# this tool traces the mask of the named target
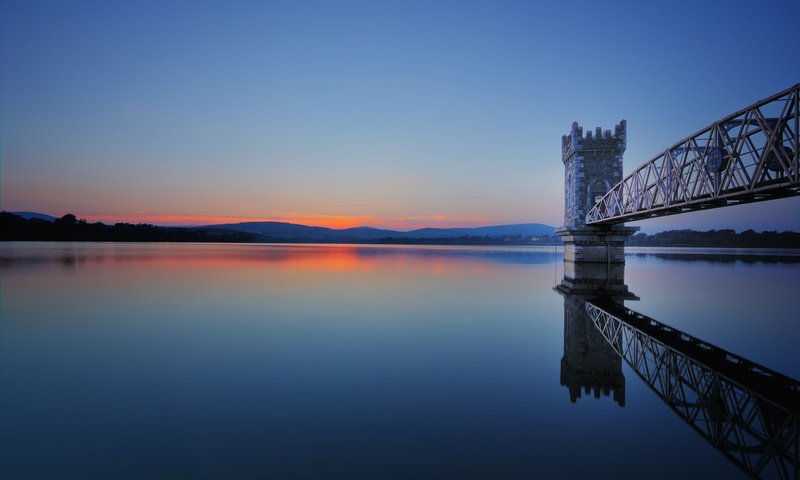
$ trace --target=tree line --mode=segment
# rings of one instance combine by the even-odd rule
[[[674,230],[661,232],[653,235],[649,235],[642,233],[636,234],[630,237],[626,244],[630,246],[666,246],[724,248],[800,248],[800,233],[788,231],[780,232],[772,231],[756,232],[752,230],[748,230],[738,233],[731,229],[721,229],[702,232],[691,230]]]
[[[26,219],[20,216],[3,211],[0,215],[0,240],[9,241],[114,241],[137,242],[252,242],[256,241],[254,234],[242,232],[219,231],[176,227],[160,227],[148,224],[117,223],[113,225],[107,225],[101,222],[90,223],[71,214],[67,214],[53,221],[49,221],[35,218]]]

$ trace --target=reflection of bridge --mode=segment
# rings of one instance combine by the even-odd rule
[[[621,406],[625,406],[626,382],[621,363],[625,362],[666,405],[731,462],[752,478],[800,479],[800,382],[785,376],[626,308],[622,301],[637,300],[624,283],[624,268],[611,269],[607,279],[594,279],[583,275],[587,265],[578,263],[577,278],[564,277],[555,290],[564,296],[564,354],[561,360],[561,385],[568,387],[571,402],[575,402],[583,391],[596,397],[609,396]]]
[[[670,408],[731,461],[752,477],[794,479],[800,475],[800,383],[630,310],[617,303],[588,301],[585,310],[607,342],[633,370]]]
[[[590,198],[596,203],[585,217],[585,225],[619,224],[628,221],[737,204],[786,197],[800,194],[800,167],[798,159],[798,143],[800,83],[792,87],[730,115],[678,142],[639,167],[599,198]]]

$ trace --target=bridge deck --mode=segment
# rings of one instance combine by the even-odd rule
[[[730,115],[678,142],[638,168],[607,192],[587,214],[586,225],[613,224],[692,211],[800,195],[800,148],[798,144],[800,83]]]

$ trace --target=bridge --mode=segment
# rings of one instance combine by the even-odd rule
[[[585,225],[613,225],[630,221],[739,204],[781,198],[800,194],[800,167],[798,159],[798,144],[800,83],[738,111],[679,141],[639,167],[599,198],[594,198],[595,204],[585,217]]]
[[[624,361],[667,406],[715,448],[752,478],[800,479],[800,382],[626,308],[622,302],[637,299],[624,283],[625,241],[636,229],[623,226],[624,222],[800,195],[800,167],[798,137],[800,129],[800,83],[789,88],[723,118],[670,147],[622,178],[622,159],[626,146],[626,123],[623,119],[613,130],[584,131],[576,122],[562,140],[562,159],[565,169],[565,204],[563,225],[557,232],[564,242],[564,277],[555,290],[564,296],[565,334],[560,383],[568,388],[573,402],[584,392],[611,396],[621,406],[625,406],[625,381],[620,364]]]
[[[793,86],[731,114],[673,145],[623,178],[622,161],[627,139],[625,119],[611,130],[584,131],[577,123],[573,123],[570,133],[562,137],[562,159],[565,169],[565,205],[563,226],[556,232],[564,242],[565,275],[574,279],[589,274],[594,280],[602,277],[604,269],[590,269],[591,265],[623,266],[625,240],[637,229],[623,226],[625,222],[686,212],[800,195],[800,165],[798,135],[800,128],[800,83]]]

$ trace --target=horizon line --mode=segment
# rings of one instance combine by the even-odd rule
[[[127,214],[113,213],[98,213],[85,215],[68,212],[61,215],[54,215],[36,210],[14,209],[1,209],[9,213],[18,212],[35,213],[59,218],[67,214],[73,214],[79,219],[87,222],[147,224],[158,226],[192,228],[215,225],[262,222],[284,223],[310,227],[329,228],[333,230],[344,230],[354,228],[369,228],[402,232],[409,232],[422,229],[480,228],[513,225],[537,224],[553,228],[558,228],[543,222],[531,221],[516,221],[506,222],[484,218],[473,218],[461,220],[455,216],[443,215],[418,215],[403,217],[383,218],[371,216],[348,216],[344,215],[308,214],[279,215],[274,217],[188,214],[161,214],[146,212],[135,212]],[[392,226],[391,223],[407,223],[407,225]],[[357,220],[371,221],[375,223],[362,223]]]

